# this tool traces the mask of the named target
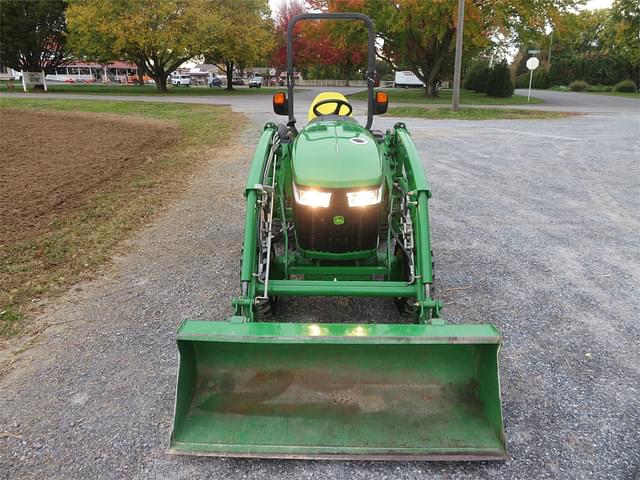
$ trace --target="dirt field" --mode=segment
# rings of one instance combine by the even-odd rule
[[[131,111],[121,115],[114,112],[124,104],[94,104],[101,112],[56,111],[28,108],[0,108],[0,339],[23,333],[31,336],[40,329],[26,320],[28,312],[38,309],[54,296],[81,279],[91,277],[96,268],[109,259],[113,248],[131,231],[143,224],[159,209],[182,177],[190,172],[192,160],[183,143],[187,135],[182,124],[171,115],[147,119],[152,112]]]
[[[98,193],[109,190],[118,183],[134,174],[143,163],[176,142],[178,135],[174,126],[166,122],[94,114],[5,109],[0,115],[0,151],[3,157],[0,166],[0,246],[24,240],[47,230],[54,219],[61,217],[80,206]]]

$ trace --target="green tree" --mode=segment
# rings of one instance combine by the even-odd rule
[[[68,37],[68,48],[78,56],[98,63],[104,66],[115,59],[121,59],[136,62],[138,69],[138,84],[144,85],[143,77],[146,71],[144,62],[138,50],[132,45],[122,46],[122,42],[117,42],[116,32],[106,23],[117,21],[119,12],[124,8],[123,4],[117,9],[114,2],[83,0],[70,0],[72,4],[68,7],[67,18],[69,32]]]
[[[10,68],[20,71],[41,71],[47,73],[55,71],[56,67],[68,63],[69,58],[65,49],[66,39],[65,2],[61,0],[0,0],[0,60]]]
[[[488,96],[495,97],[511,97],[514,91],[514,87],[509,69],[505,62],[500,62],[490,69],[486,85],[486,92]]]
[[[380,55],[393,66],[406,65],[425,83],[426,96],[437,96],[436,84],[450,71],[455,43],[457,4],[455,0],[432,1],[412,0],[399,0],[392,2],[385,0],[370,0],[362,3],[363,8],[374,20],[384,44]],[[492,0],[465,0],[464,47],[465,55],[472,56],[497,39],[524,38],[542,32],[549,25],[554,25],[561,13],[578,4],[582,0],[514,0],[510,1]]]
[[[614,45],[614,32],[612,26],[611,14],[609,9],[601,9],[593,11],[585,10],[576,13],[572,12],[563,15],[560,25],[555,30],[552,35],[546,35],[537,42],[536,46],[545,50],[552,46],[552,56],[567,54],[572,56],[593,53],[610,53]]]
[[[380,80],[385,81],[393,81],[394,73],[387,62],[380,60],[376,60],[375,68],[376,74]]]
[[[637,23],[640,18],[640,8],[636,3],[620,0],[614,3],[613,8],[590,11],[569,12],[563,15],[559,24],[550,35],[542,35],[536,39],[531,39],[521,50],[522,54],[531,48],[538,48],[544,52],[542,58],[544,67],[549,69],[550,84],[568,84],[574,80],[583,80],[591,84],[613,85],[625,79],[638,77],[640,40]],[[525,72],[524,62],[521,61],[517,74]],[[544,65],[550,56],[550,65]],[[635,20],[636,28],[632,27]]]
[[[216,5],[218,22],[216,30],[207,40],[207,44],[203,51],[207,62],[218,64],[227,76],[227,89],[232,90],[233,71],[237,68],[242,68],[266,61],[268,54],[272,51],[274,44],[274,36],[273,23],[270,17],[271,12],[267,0],[243,0],[239,3],[235,0],[217,0]]]
[[[488,62],[479,62],[471,66],[464,80],[463,88],[469,90],[473,90],[479,93],[487,93],[487,88],[491,69]]]
[[[636,76],[640,77],[640,3],[636,0],[614,0],[611,10],[615,31],[615,42],[621,53],[632,63]]]
[[[91,56],[104,57],[110,55],[132,59],[147,73],[154,79],[157,88],[161,91],[166,91],[168,75],[187,60],[204,52],[210,39],[217,31],[217,25],[219,20],[217,3],[206,0],[73,0],[69,6],[67,14],[74,47],[80,53]]]

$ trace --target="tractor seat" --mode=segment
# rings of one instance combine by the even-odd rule
[[[336,92],[322,92],[315,97],[310,106],[308,113],[308,121],[311,121],[317,118],[313,111],[315,105],[321,101],[331,99],[336,99],[348,102],[347,98],[343,94]],[[330,104],[321,105],[318,109],[320,112],[328,116],[322,118],[326,118],[330,116],[334,118],[338,116],[344,118],[343,111],[345,116],[349,108],[341,105],[338,115],[331,115],[335,110],[336,105]],[[348,117],[352,117],[352,113],[349,113]]]

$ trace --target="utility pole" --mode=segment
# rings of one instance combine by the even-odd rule
[[[465,0],[458,0],[458,18],[456,32],[456,46],[455,55],[454,80],[452,102],[452,108],[456,113],[459,109],[460,86],[461,78],[462,43],[463,41],[464,19],[464,4]]]

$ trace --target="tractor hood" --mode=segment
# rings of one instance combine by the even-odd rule
[[[293,180],[297,185],[321,188],[357,188],[381,185],[383,175],[380,154],[375,140],[369,131],[351,120],[316,120],[305,127],[299,134],[294,142],[292,167],[293,173]]]

